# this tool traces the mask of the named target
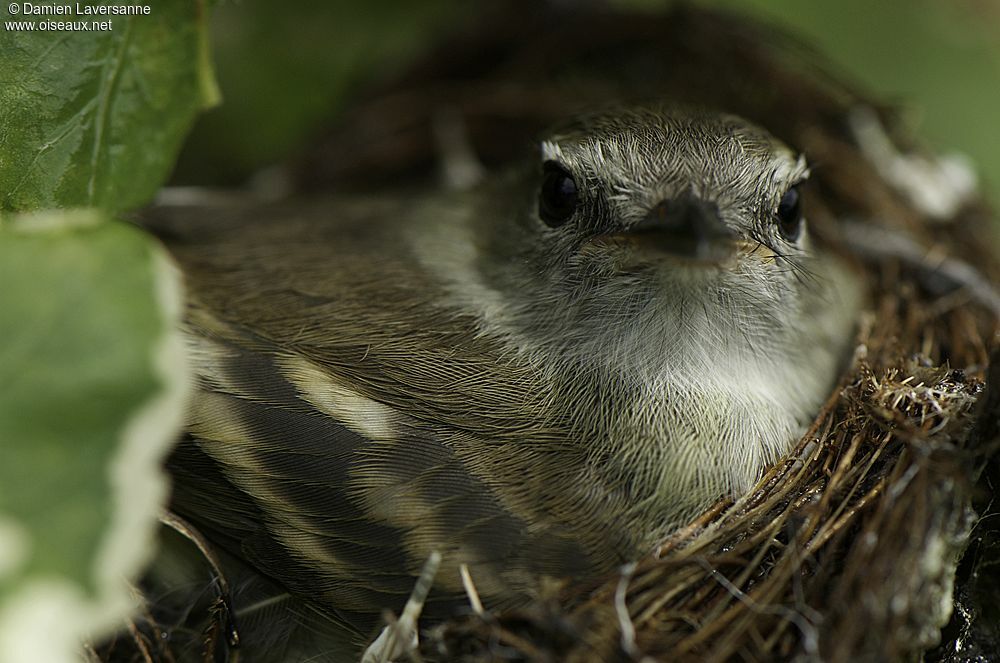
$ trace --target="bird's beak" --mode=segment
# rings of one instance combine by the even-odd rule
[[[722,262],[733,255],[735,234],[723,223],[716,204],[700,199],[689,192],[678,197],[660,202],[639,222],[628,229],[625,234],[644,244],[652,243],[653,248],[675,256],[700,262]]]

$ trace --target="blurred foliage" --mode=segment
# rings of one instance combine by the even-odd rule
[[[153,533],[168,491],[161,464],[180,427],[188,379],[178,337],[179,278],[165,267],[164,251],[138,229],[116,221],[97,209],[78,209],[5,214],[0,225],[0,340],[0,436],[5,462],[0,465],[0,662],[45,661],[51,663],[78,660],[82,638],[118,626],[133,606],[128,581],[136,579],[153,550]]]
[[[79,660],[82,638],[119,625],[133,603],[129,585],[150,555],[157,517],[168,493],[161,460],[179,430],[187,379],[178,341],[179,285],[157,244],[138,229],[116,220],[114,214],[146,205],[164,181],[197,111],[218,98],[208,59],[204,1],[200,0],[159,0],[148,15],[99,17],[112,23],[108,31],[14,30],[0,23],[0,284],[0,444],[5,462],[0,465],[0,662]],[[51,16],[27,15],[17,20],[49,21]],[[11,20],[9,5],[3,4],[0,20]]]
[[[0,227],[0,283],[16,285],[0,290],[0,340],[0,437],[4,442],[5,463],[0,464],[0,503],[5,514],[28,528],[33,553],[21,571],[24,576],[55,575],[79,579],[92,592],[94,561],[111,517],[112,488],[107,481],[107,465],[117,450],[127,419],[162,386],[153,369],[151,344],[166,332],[153,292],[152,246],[136,228],[104,222],[98,213],[76,212],[21,217]],[[30,226],[56,224],[51,230],[30,230]]]

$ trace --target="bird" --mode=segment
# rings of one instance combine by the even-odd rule
[[[198,388],[188,407],[185,434],[168,464],[175,484],[172,508],[236,563],[349,629],[361,645],[385,609],[399,610],[430,554],[442,559],[425,612],[445,616],[464,596],[460,567],[467,568],[485,605],[498,609],[522,604],[535,595],[541,578],[592,578],[636,559],[720,497],[740,495],[796,443],[831,392],[848,354],[863,295],[849,265],[812,239],[804,212],[809,165],[805,157],[746,119],[713,109],[654,101],[583,111],[551,126],[518,162],[464,190],[412,186],[359,195],[318,194],[284,200],[152,208],[141,222],[162,240],[184,276],[187,301],[183,332]]]

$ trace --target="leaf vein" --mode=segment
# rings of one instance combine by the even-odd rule
[[[89,204],[94,204],[95,192],[102,152],[105,148],[103,143],[105,130],[109,122],[109,117],[113,103],[113,97],[119,84],[127,53],[132,37],[134,21],[129,18],[126,30],[113,61],[113,68],[109,75],[102,78],[99,94],[99,106],[95,122],[94,142],[91,157],[91,167],[87,190]]]

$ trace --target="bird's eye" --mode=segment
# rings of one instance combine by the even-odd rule
[[[787,190],[778,205],[777,214],[779,231],[783,238],[790,242],[796,241],[801,234],[802,224],[801,197],[798,184]]]
[[[544,222],[551,227],[557,227],[566,223],[572,216],[577,206],[579,196],[577,185],[571,174],[561,165],[552,161],[547,161],[543,167],[543,179],[539,199],[539,215]]]

